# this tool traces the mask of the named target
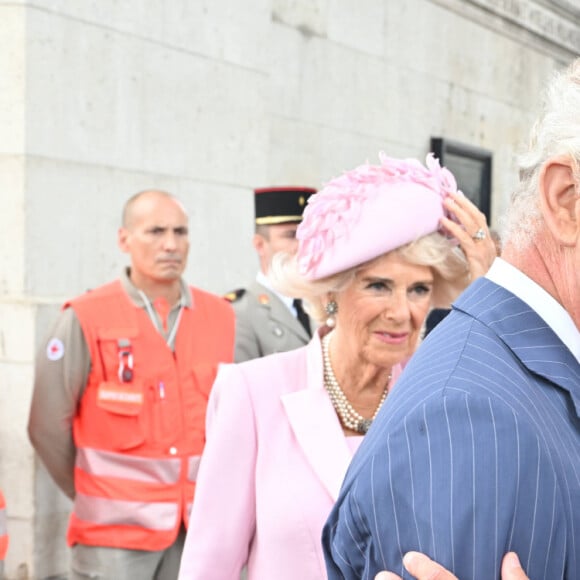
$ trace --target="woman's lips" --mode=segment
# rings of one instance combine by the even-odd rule
[[[410,333],[400,333],[402,332],[394,333],[379,331],[374,333],[378,339],[385,343],[389,344],[398,345],[404,343],[407,339]]]

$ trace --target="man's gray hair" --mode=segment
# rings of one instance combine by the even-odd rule
[[[528,151],[519,158],[519,183],[512,195],[510,207],[502,223],[502,242],[510,242],[519,249],[527,247],[532,241],[542,220],[539,204],[539,175],[543,166],[548,160],[565,155],[572,159],[577,185],[580,181],[580,58],[574,61],[568,68],[556,74],[546,88],[543,111],[531,130]]]

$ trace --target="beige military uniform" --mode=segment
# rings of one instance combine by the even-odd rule
[[[303,326],[276,294],[256,281],[245,290],[236,292],[226,296],[232,303],[236,316],[235,362],[241,362],[274,353],[291,350],[303,346],[309,342],[310,338]],[[315,323],[311,319],[311,329],[315,329]]]

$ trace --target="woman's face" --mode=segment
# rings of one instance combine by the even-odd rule
[[[391,252],[379,258],[357,272],[354,280],[346,289],[334,296],[339,308],[336,317],[336,332],[339,343],[365,362],[382,367],[389,367],[409,357],[415,350],[423,323],[430,307],[433,284],[433,274],[430,267],[411,264],[395,253]]]

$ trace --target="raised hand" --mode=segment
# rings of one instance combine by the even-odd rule
[[[451,194],[444,202],[445,208],[456,216],[459,223],[445,217],[441,221],[442,227],[457,239],[470,265],[471,281],[486,274],[497,254],[497,249],[488,227],[485,216],[464,194]]]

